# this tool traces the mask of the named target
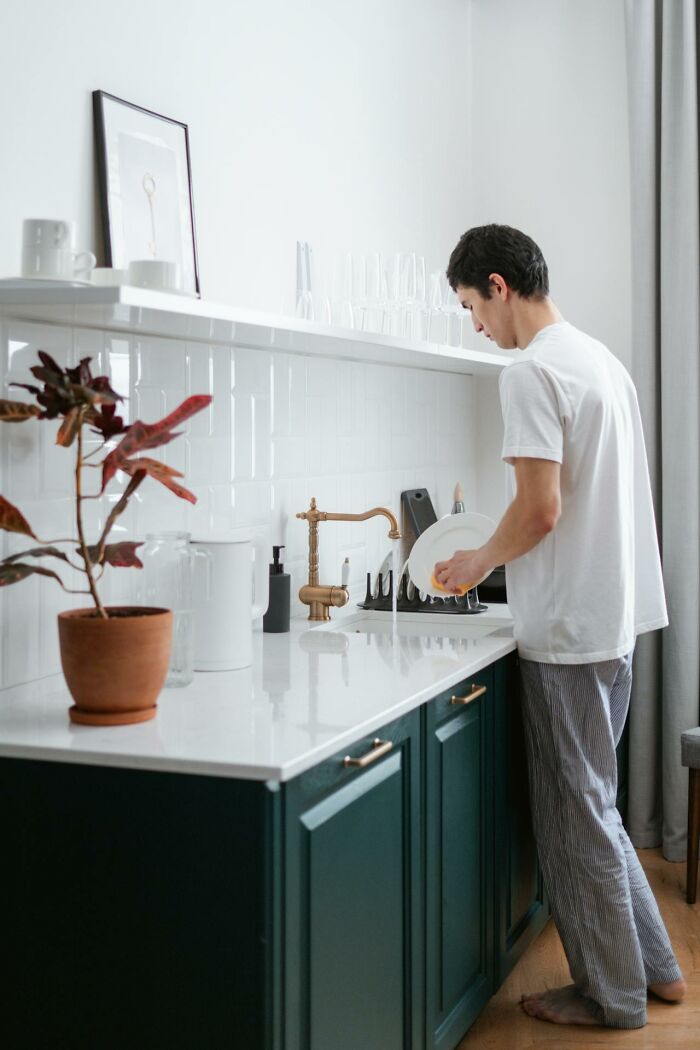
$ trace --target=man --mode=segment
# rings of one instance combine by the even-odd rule
[[[668,624],[641,421],[634,386],[624,367],[603,345],[563,320],[549,294],[548,270],[540,249],[528,236],[508,226],[488,225],[465,232],[451,256],[446,274],[462,305],[471,312],[474,328],[503,349],[519,349],[523,353],[500,374],[500,393],[504,424],[503,459],[513,467],[515,495],[492,537],[480,550],[457,551],[449,561],[436,564],[436,577],[451,593],[505,562],[508,596],[520,658],[523,710],[534,829],[546,887],[574,982],[571,986],[522,997],[526,1013],[550,1022],[632,1028],[645,1025],[647,989],[669,1001],[680,1001],[686,989],[655,901],[616,808],[616,747],[624,727],[630,695],[632,658],[636,635]]]

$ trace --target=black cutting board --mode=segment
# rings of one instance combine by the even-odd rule
[[[437,520],[437,516],[427,489],[423,488],[402,491],[401,495],[404,529],[410,528],[415,539]]]

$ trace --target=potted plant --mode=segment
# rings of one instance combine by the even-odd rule
[[[139,421],[126,425],[115,409],[123,398],[112,390],[107,376],[93,377],[86,357],[76,367],[62,369],[49,354],[39,351],[40,364],[30,368],[33,375],[43,386],[13,383],[33,394],[37,404],[0,399],[0,422],[20,423],[36,419],[62,419],[55,443],[75,449],[74,487],[76,536],[68,539],[42,540],[17,508],[0,494],[0,529],[30,538],[39,544],[0,560],[0,586],[12,585],[36,574],[55,579],[67,592],[91,596],[93,606],[59,613],[58,620],[61,661],[65,679],[75,703],[69,713],[72,721],[85,724],[110,725],[145,721],[155,716],[156,700],[164,682],[169,664],[173,616],[169,610],[144,607],[105,607],[97,588],[106,566],[142,568],[136,549],[142,544],[130,541],[109,543],[110,531],[133,495],[148,475],[193,504],[197,498],[177,481],[183,474],[166,464],[143,454],[178,437],[174,428],[211,403],[208,395],[193,395],[158,423],[148,424]],[[125,489],[110,510],[100,535],[91,544],[85,536],[83,508],[86,501],[99,499],[119,470],[130,477]],[[84,574],[86,589],[70,590],[49,562],[60,562]],[[84,473],[99,470],[99,484],[88,493],[84,488]],[[85,452],[85,426],[102,440],[94,450]]]

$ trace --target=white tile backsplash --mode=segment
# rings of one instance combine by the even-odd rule
[[[271,542],[286,544],[283,561],[292,575],[293,615],[304,614],[295,594],[307,576],[308,525],[296,518],[314,495],[322,509],[357,513],[382,504],[400,516],[400,492],[407,487],[427,487],[439,514],[449,513],[455,481],[462,481],[468,508],[479,510],[479,487],[485,474],[478,461],[480,390],[496,380],[355,362],[156,338],[130,338],[114,333],[0,319],[0,375],[2,395],[22,400],[26,392],[6,386],[11,381],[30,382],[37,349],[45,349],[65,365],[91,355],[94,375],[106,370],[116,390],[129,398],[118,411],[128,420],[156,421],[192,393],[212,393],[213,405],[180,428],[185,436],[147,453],[185,472],[183,483],[199,498],[194,507],[148,477],[115,527],[113,539],[143,539],[148,531],[184,529],[199,537],[245,523],[268,523]],[[56,423],[30,423],[0,428],[0,492],[21,509],[43,540],[74,533],[71,492],[73,452],[54,445]],[[9,686],[60,670],[55,625],[56,611],[85,602],[83,596],[67,595],[49,580],[32,579],[0,591],[0,685]],[[324,583],[339,582],[342,559],[350,557],[352,600],[364,596],[366,571],[375,573],[390,547],[384,517],[361,523],[320,524],[320,574]],[[127,602],[138,594],[138,570],[108,569],[101,587],[105,600]],[[92,538],[108,512],[108,501],[86,502],[86,518]],[[0,532],[0,552],[23,549],[23,539]],[[498,427],[491,424],[489,455],[498,469]],[[121,475],[110,486],[112,502],[125,485]],[[82,586],[80,578],[71,576],[71,586]],[[94,471],[94,490],[99,487],[99,472]]]

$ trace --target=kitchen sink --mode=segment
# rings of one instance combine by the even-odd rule
[[[320,632],[340,632],[347,634],[429,638],[434,637],[472,640],[495,634],[504,637],[511,637],[512,627],[500,617],[487,618],[487,614],[472,617],[457,617],[453,614],[422,614],[398,613],[395,624],[391,613],[379,612],[363,613],[320,624],[312,630]]]

